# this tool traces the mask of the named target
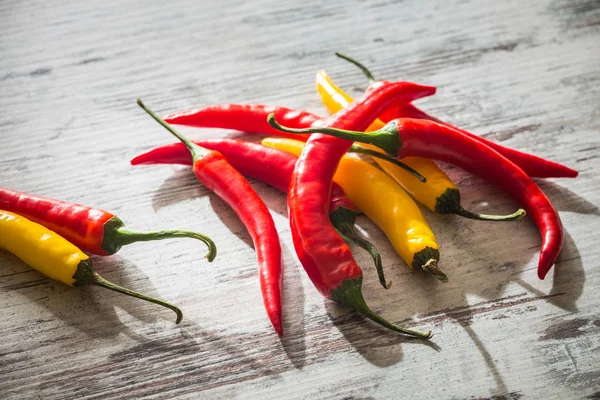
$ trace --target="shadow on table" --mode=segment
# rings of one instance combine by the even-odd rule
[[[284,274],[283,303],[284,335],[280,340],[284,351],[289,359],[296,368],[303,368],[306,363],[306,332],[304,326],[304,309],[305,301],[304,288],[302,287],[299,267],[295,261],[295,257],[282,244],[281,248]],[[254,248],[252,238],[243,224],[228,205],[215,194],[209,194],[210,204],[218,217],[228,229],[250,247]],[[270,212],[274,209],[282,209],[281,204],[286,202],[278,193],[276,198],[272,196],[262,196]],[[273,194],[277,193],[272,188]]]
[[[565,229],[564,247],[553,269],[552,288],[550,293],[546,294],[519,278],[513,280],[539,297],[547,297],[548,302],[562,309],[573,312],[578,311],[576,301],[582,294],[585,281],[585,275],[582,260],[575,242],[569,233]]]
[[[305,306],[305,296],[301,278],[302,268],[299,264],[295,262],[295,256],[284,246],[282,246],[282,257],[284,265],[283,306],[283,319],[284,335],[280,339],[282,347],[288,358],[296,368],[301,369],[306,365],[306,349]]]
[[[370,363],[379,367],[387,367],[395,364],[401,361],[403,357],[402,345],[425,345],[436,351],[440,351],[439,346],[435,344],[435,339],[427,340],[414,338],[385,328],[378,325],[354,311],[347,309],[332,301],[327,301],[325,304],[326,309],[333,323],[339,330],[347,341]]]
[[[463,280],[460,292],[456,291],[440,292],[432,303],[432,308],[442,307],[446,304],[454,304],[453,308],[447,308],[425,315],[425,320],[429,319],[441,321],[448,319],[458,322],[465,330],[482,356],[497,386],[491,390],[494,396],[503,396],[509,394],[508,389],[492,356],[471,326],[474,315],[491,312],[495,313],[494,318],[507,318],[511,307],[521,304],[544,301],[566,310],[573,311],[577,310],[576,302],[582,293],[585,277],[580,255],[574,241],[569,233],[565,231],[565,241],[562,253],[554,267],[553,286],[549,293],[545,293],[524,281],[521,277],[522,267],[502,273],[495,272],[494,279],[487,280],[467,279]],[[535,296],[518,295],[500,298],[502,290],[511,280],[522,286]],[[488,301],[470,305],[466,297],[469,293],[485,297]],[[538,251],[537,247],[533,252],[537,258]],[[473,258],[479,257],[475,253]],[[452,274],[457,275],[458,271]]]
[[[156,211],[162,208],[195,198],[204,196],[210,194],[210,190],[203,185],[195,176],[192,171],[191,167],[182,165],[179,169],[164,181],[154,194],[152,198],[152,208]],[[146,168],[157,168],[166,167],[163,165],[151,165],[147,166],[139,166]]]
[[[107,363],[110,367],[119,366],[123,390],[129,390],[128,379],[134,380],[139,388],[135,395],[140,396],[161,393],[177,394],[192,393],[223,386],[231,385],[266,377],[276,380],[284,372],[293,370],[295,366],[286,360],[284,353],[278,350],[278,337],[272,332],[259,334],[212,330],[201,326],[190,320],[184,320],[178,328],[171,331],[164,331],[152,338],[146,338],[135,345],[111,354]],[[146,370],[151,369],[156,365],[160,365],[158,374],[140,373],[141,369]]]
[[[6,290],[18,291],[19,294],[47,309],[59,319],[92,337],[114,337],[123,333],[135,339],[140,338],[138,334],[121,322],[115,310],[115,306],[121,308],[137,319],[147,323],[155,321],[159,318],[168,318],[175,322],[175,315],[172,311],[160,306],[102,288],[89,286],[75,287],[70,287],[60,282],[49,279],[37,271],[31,270],[31,274],[23,275],[23,279],[15,284],[4,286]],[[137,291],[152,297],[158,297],[158,294],[145,274],[133,264],[117,256],[106,258],[93,257],[94,267],[98,273],[106,279],[121,286]],[[22,263],[24,270],[31,269],[12,255],[3,252],[2,256],[14,257],[14,263]],[[136,278],[132,280],[122,276],[121,270],[128,270],[127,275]],[[143,308],[139,302],[147,303]]]
[[[282,245],[282,257],[284,264],[284,294],[283,298],[284,322],[284,335],[281,339],[281,344],[289,359],[296,368],[301,368],[305,365],[306,357],[306,343],[304,323],[304,293],[298,268],[288,268],[295,263],[295,257]],[[229,205],[217,195],[211,192],[198,181],[189,170],[185,169],[175,173],[164,182],[156,192],[153,198],[153,206],[155,210],[170,205],[198,196],[208,195],[210,204],[214,212],[226,227],[249,247],[254,248],[252,238],[243,224]],[[270,189],[274,195],[262,196],[269,210],[288,216],[284,198],[274,189]]]
[[[490,266],[490,280],[483,276],[470,280],[468,275],[464,275],[464,279],[457,279],[462,272],[458,269],[448,271],[452,283],[445,284],[422,274],[410,273],[395,282],[402,282],[403,287],[422,292],[420,297],[416,292],[415,299],[403,305],[403,309],[418,312],[426,308],[436,311],[420,315],[419,330],[427,330],[429,324],[434,324],[453,319],[463,327],[482,356],[496,384],[493,395],[506,395],[508,391],[493,357],[471,327],[473,316],[494,311],[494,318],[507,318],[511,307],[521,304],[544,301],[566,310],[577,311],[576,301],[581,295],[585,281],[583,266],[576,244],[569,233],[565,231],[565,241],[562,253],[554,268],[553,284],[550,293],[545,293],[528,284],[520,277],[525,263],[510,263],[506,269]],[[341,308],[334,303],[328,302],[326,307],[334,323],[345,337],[365,359],[375,365],[382,367],[394,364],[402,360],[401,345],[423,343],[380,328],[355,313],[346,313],[340,316]],[[512,281],[522,286],[534,296],[521,295],[502,297],[503,288]],[[470,294],[481,296],[489,300],[470,305],[466,296]],[[477,246],[468,251],[473,259],[487,260],[486,254],[478,254]],[[519,248],[519,239],[510,237],[505,244],[511,248]],[[364,288],[365,293],[378,290],[371,281]],[[401,326],[415,324],[410,317],[396,323]],[[538,247],[529,250],[537,260]],[[446,285],[460,286],[445,291]],[[435,344],[431,344],[432,348],[439,350]],[[397,316],[392,322],[398,321]]]
[[[537,179],[536,183],[551,200],[556,200],[555,205],[558,210],[582,214],[586,214],[600,216],[600,208],[583,197],[567,188],[551,181]]]

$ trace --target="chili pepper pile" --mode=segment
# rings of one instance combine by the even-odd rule
[[[260,286],[267,315],[276,332],[282,336],[282,287],[283,269],[279,236],[269,210],[247,181],[244,175],[264,182],[287,194],[290,229],[297,256],[316,289],[324,296],[353,309],[386,328],[417,338],[429,339],[432,332],[418,332],[393,324],[371,310],[361,292],[363,274],[346,242],[354,243],[371,253],[382,286],[387,289],[391,283],[386,280],[381,256],[375,247],[357,233],[354,227],[356,216],[362,212],[380,228],[408,267],[446,282],[449,278],[440,265],[440,249],[435,236],[414,200],[438,214],[450,213],[482,221],[512,221],[528,213],[538,227],[542,238],[538,269],[538,277],[543,280],[560,253],[564,235],[559,214],[531,177],[576,177],[578,172],[560,164],[502,146],[430,116],[411,103],[417,99],[435,94],[436,88],[409,82],[377,81],[366,67],[351,58],[335,53],[340,57],[358,66],[369,79],[370,85],[362,96],[354,101],[336,85],[324,71],[317,72],[317,90],[331,116],[323,118],[307,112],[276,106],[233,104],[214,105],[171,114],[162,120],[138,99],[138,105],[180,141],[153,149],[132,159],[131,164],[181,164],[190,166],[197,179],[224,200],[234,211],[249,231],[255,246]],[[0,247],[13,253],[34,268],[52,278],[72,286],[93,284],[168,307],[177,313],[177,323],[183,315],[177,306],[120,287],[101,278],[93,269],[87,253],[101,256],[113,254],[123,246],[134,242],[179,237],[195,238],[204,242],[210,249],[206,257],[211,262],[217,253],[211,238],[199,233],[179,230],[142,233],[126,229],[120,219],[104,211],[0,188]],[[508,215],[487,215],[475,213],[462,208],[459,189],[432,160],[441,160],[458,166],[500,187],[523,207]],[[170,124],[207,128],[220,128],[280,137],[264,138],[260,144],[236,139],[208,139],[192,141],[175,130]]]

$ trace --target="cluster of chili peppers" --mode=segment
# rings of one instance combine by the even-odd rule
[[[278,334],[282,336],[282,267],[280,242],[271,214],[243,175],[264,182],[287,194],[290,228],[297,256],[317,290],[326,297],[352,308],[380,325],[413,337],[429,339],[432,332],[418,332],[393,324],[371,310],[366,303],[361,291],[363,274],[346,242],[357,244],[371,254],[382,286],[389,289],[378,250],[354,229],[356,215],[363,213],[385,233],[394,248],[409,267],[447,282],[448,277],[439,266],[440,252],[435,236],[414,200],[437,213],[453,213],[468,218],[486,221],[512,221],[528,213],[540,230],[542,241],[538,269],[538,277],[543,280],[562,248],[563,230],[558,213],[531,177],[576,177],[578,172],[563,165],[502,146],[432,117],[411,104],[414,100],[435,94],[436,88],[409,82],[376,81],[366,67],[351,58],[336,54],[361,68],[371,83],[363,96],[354,101],[322,71],[317,72],[317,89],[331,116],[324,119],[308,112],[264,105],[220,104],[172,114],[162,120],[139,100],[137,104],[180,141],[158,147],[132,159],[130,164],[188,164],[197,178],[231,207],[249,231],[255,246],[260,285],[268,318]],[[127,230],[117,217],[104,211],[24,194],[0,187],[0,217],[0,245],[50,277],[71,285],[95,284],[169,307],[182,317],[178,307],[119,287],[102,279],[93,270],[85,252],[100,255],[113,254],[123,245],[138,241],[177,237],[191,237],[204,241],[209,247],[207,258],[211,261],[215,255],[214,243],[206,236],[189,231],[166,231],[143,233]],[[509,215],[484,215],[463,209],[458,188],[432,160],[449,162],[483,178],[505,190],[523,207]],[[188,140],[169,124],[228,129],[279,137],[262,139],[261,144],[235,139]],[[48,245],[40,237],[51,234],[55,239],[50,259]],[[14,233],[31,231],[28,240],[14,240]],[[27,246],[38,247],[34,252],[24,251]],[[364,157],[372,157],[377,167]]]
[[[153,298],[119,286],[101,277],[94,269],[87,253],[100,256],[114,255],[123,246],[136,242],[185,237],[196,239],[205,243],[208,248],[207,259],[212,262],[216,255],[216,246],[208,236],[195,232],[183,230],[167,230],[151,232],[141,232],[127,229],[119,218],[104,210],[24,193],[0,187],[0,249],[4,249],[12,253],[30,266],[51,278],[72,286],[95,285],[164,306],[174,311],[177,315],[176,324],[182,320],[183,315],[179,308],[167,302]]]

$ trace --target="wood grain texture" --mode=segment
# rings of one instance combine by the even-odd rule
[[[0,3],[0,181],[2,186],[99,207],[116,213],[133,229],[184,228],[210,233],[221,251],[212,265],[202,259],[203,245],[186,239],[130,245],[110,258],[93,258],[99,272],[117,283],[174,302],[184,310],[184,321],[177,327],[169,310],[95,288],[73,289],[48,280],[6,252],[0,252],[0,397],[10,399],[238,398],[345,399],[595,399],[600,397],[600,253],[597,242],[600,196],[599,158],[600,140],[600,4],[597,0],[485,1],[261,1],[39,1],[5,0]],[[285,197],[268,186],[252,182],[273,213],[282,241],[285,265],[285,337],[280,341],[271,329],[262,307],[250,238],[231,210],[198,183],[185,167],[131,167],[127,160],[144,150],[173,140],[134,104],[137,96],[161,113],[220,102],[252,102],[284,105],[324,113],[314,89],[314,73],[321,67],[355,96],[367,86],[358,70],[332,56],[334,51],[344,52],[366,62],[380,78],[410,80],[439,87],[437,96],[418,102],[427,112],[501,143],[567,164],[581,171],[576,180],[548,180],[538,182],[559,210],[568,236],[560,260],[544,282],[535,277],[540,238],[530,220],[494,224],[426,213],[441,246],[443,267],[452,279],[447,285],[409,271],[374,225],[361,216],[359,225],[381,251],[393,288],[381,290],[367,254],[356,248],[356,258],[365,270],[365,296],[373,308],[392,321],[435,332],[432,346],[423,345],[384,331],[319,296],[295,258],[287,223]],[[444,166],[460,187],[467,207],[480,212],[510,213],[517,206],[495,188],[451,166]],[[230,132],[182,129],[192,137],[216,137]]]

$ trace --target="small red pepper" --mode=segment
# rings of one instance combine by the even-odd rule
[[[349,248],[336,232],[327,218],[330,190],[333,176],[341,158],[351,146],[352,142],[317,134],[311,136],[298,160],[291,182],[288,197],[288,208],[292,237],[297,254],[306,272],[318,291],[326,297],[357,310],[368,318],[390,329],[409,335],[422,338],[430,338],[431,332],[423,333],[410,330],[392,324],[375,313],[368,307],[361,292],[362,282],[362,271],[355,261]],[[435,93],[435,88],[417,85],[406,81],[380,88],[373,86],[358,100],[326,121],[327,126],[357,129],[365,129],[385,107],[394,101],[408,102]]]
[[[210,238],[202,234],[184,230],[168,230],[152,232],[140,232],[127,229],[119,218],[104,210],[28,194],[0,187],[0,209],[16,213],[55,232],[85,252],[97,255],[110,255],[116,253],[121,247],[135,242],[187,237],[203,241],[209,248],[206,258],[210,261],[214,260],[216,253],[216,246]]]
[[[197,145],[179,133],[150,110],[138,99],[138,105],[154,119],[182,142],[187,148],[193,159],[193,171],[196,177],[208,188],[214,192],[229,205],[247,228],[252,238],[257,255],[259,279],[265,307],[269,318],[274,328],[279,335],[283,335],[281,300],[282,281],[283,277],[280,242],[273,219],[266,206],[244,177],[235,169],[231,165],[220,152],[211,150]]]
[[[367,133],[328,128],[289,129],[281,127],[271,116],[269,121],[273,127],[282,129],[289,133],[316,133],[327,134],[340,138],[372,144],[397,157],[407,157],[412,156],[436,159],[454,164],[502,188],[524,208],[539,228],[542,240],[538,270],[539,279],[543,279],[556,260],[562,247],[564,235],[562,225],[557,211],[542,191],[522,169],[498,152],[477,140],[447,126],[423,119],[397,119],[390,122],[380,130]]]
[[[540,157],[509,148],[454,126],[438,119],[424,112],[414,105],[407,103],[397,103],[392,105],[382,112],[379,118],[386,123],[394,119],[401,118],[424,119],[429,120],[456,130],[490,147],[510,160],[521,168],[526,173],[532,177],[548,178],[549,177],[568,177],[573,178],[578,176],[578,171],[570,168],[559,163],[544,159]],[[339,57],[357,66],[365,75],[371,84],[378,82],[391,83],[388,81],[380,81],[376,80],[368,68],[361,63],[354,59],[339,53],[334,53]],[[289,125],[293,128],[297,128],[297,125]]]
[[[236,139],[207,139],[205,140],[193,140],[192,142],[202,147],[220,152],[234,168],[242,174],[256,179],[272,186],[284,193],[287,193],[297,157],[289,153],[255,143]],[[332,186],[329,210],[329,217],[334,227],[342,236],[360,246],[371,254],[378,272],[380,282],[384,287],[389,288],[385,280],[380,254],[372,244],[357,234],[354,228],[356,217],[359,212],[351,201],[344,193],[341,187],[334,182]],[[192,157],[183,143],[176,143],[157,147],[130,160],[132,165],[149,164],[175,164],[192,165],[193,161]]]

